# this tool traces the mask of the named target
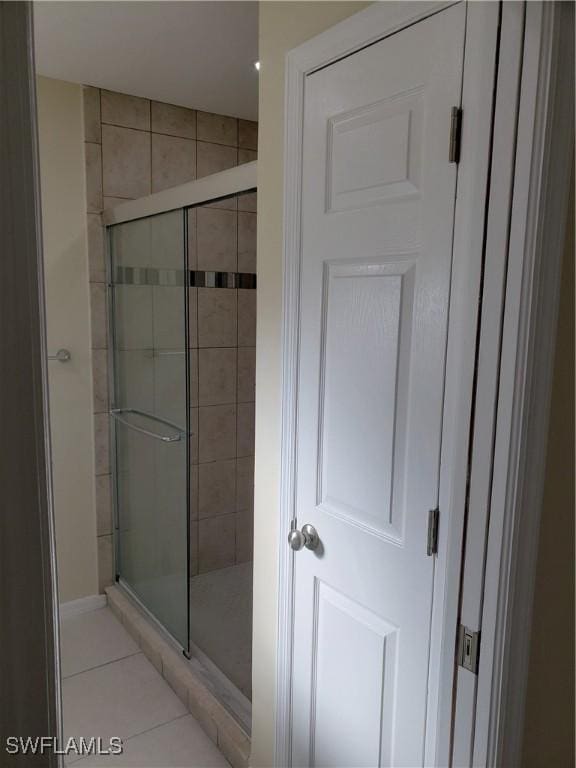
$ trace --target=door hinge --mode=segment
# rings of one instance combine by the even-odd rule
[[[439,516],[439,509],[438,508],[429,511],[428,524],[427,549],[427,555],[430,556],[437,553],[438,549],[438,538]]]
[[[458,632],[458,638],[457,661],[458,665],[477,675],[478,671],[480,644],[480,631],[474,631],[463,625],[459,625]]]
[[[462,117],[462,109],[458,107],[454,106],[451,113],[450,146],[449,144],[449,162],[458,163],[460,159],[461,139]]]

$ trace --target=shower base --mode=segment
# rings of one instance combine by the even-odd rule
[[[252,563],[248,562],[197,575],[191,579],[190,594],[190,629],[192,642],[247,698],[251,700],[252,640]]]

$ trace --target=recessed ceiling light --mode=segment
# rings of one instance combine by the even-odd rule
[[[261,70],[260,69],[260,63],[261,62],[258,61],[254,62],[254,66],[257,71]]]

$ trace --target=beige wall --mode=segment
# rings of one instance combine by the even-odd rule
[[[86,234],[82,94],[82,88],[77,85],[41,77],[38,81],[38,112],[47,316],[47,343],[49,355],[62,346],[72,351],[72,359],[67,363],[48,361],[49,378],[59,600],[64,602],[97,593],[96,528],[93,471],[92,383],[91,378],[87,238]]]
[[[573,186],[563,266],[547,454],[547,463],[536,579],[522,768],[543,768],[574,765],[574,620],[574,507],[574,225],[574,190]]]
[[[287,51],[365,7],[367,2],[260,2],[259,43],[260,73],[258,215],[258,289],[256,415],[256,460],[254,576],[253,703],[252,767],[272,766],[274,745],[274,706],[276,650],[280,432],[281,399],[280,394],[281,359],[283,170],[284,58]]]

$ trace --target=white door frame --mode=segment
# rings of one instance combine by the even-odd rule
[[[511,642],[511,627],[530,616],[531,590],[514,591],[519,576],[532,583],[535,566],[535,546],[545,456],[531,437],[546,429],[552,362],[550,338],[554,338],[560,257],[568,186],[559,170],[566,167],[572,125],[565,114],[571,110],[553,93],[562,25],[556,3],[528,3],[526,35],[523,45],[520,120],[515,163],[510,240],[505,227],[495,232],[492,246],[504,245],[509,252],[499,391],[495,472],[492,484],[492,504],[502,511],[491,516],[488,543],[488,577],[484,593],[483,634],[475,724],[473,698],[460,706],[467,709],[471,740],[475,729],[474,765],[516,764],[522,727],[523,696],[507,695],[526,678],[527,648]],[[499,20],[498,3],[469,3],[462,94],[464,117],[456,209],[440,486],[441,523],[435,577],[431,645],[431,657],[440,661],[430,669],[425,764],[449,765],[451,757],[455,638],[459,607],[462,540],[466,502],[471,408],[473,395],[480,283],[484,248],[490,160],[496,169],[503,139],[503,153],[509,152],[509,121],[496,121],[492,135],[495,57]],[[408,3],[377,3],[291,51],[286,58],[285,190],[281,496],[280,501],[278,654],[276,700],[276,766],[291,765],[291,694],[293,610],[293,555],[285,541],[294,512],[301,220],[302,136],[305,79],[308,74],[453,4],[449,2],[416,2]],[[500,56],[499,83],[520,74],[512,56]],[[504,741],[502,725],[512,723],[517,718],[514,736]],[[517,509],[532,520],[519,532]],[[511,24],[511,40],[525,34],[522,26]],[[509,661],[519,649],[521,656],[511,668]],[[546,271],[542,243],[547,232]],[[559,135],[555,112],[564,120]],[[509,534],[501,548],[503,530]],[[497,194],[491,182],[489,196]],[[546,184],[551,176],[560,183]]]
[[[474,407],[475,416],[471,436],[469,459],[469,483],[462,577],[459,623],[474,631],[481,630],[481,620],[485,558],[485,544],[489,515],[491,475],[500,357],[502,315],[506,285],[506,273],[511,200],[513,191],[517,124],[524,30],[525,8],[524,3],[505,3],[501,23],[499,65],[497,74],[494,119],[495,146],[493,152],[486,226],[480,329],[477,351],[476,392]],[[452,758],[453,766],[470,765],[473,746],[477,676],[459,666],[456,672]]]
[[[544,484],[549,412],[557,326],[557,313],[570,184],[574,161],[574,7],[572,3],[527,2],[513,190],[511,206],[505,300],[502,309],[500,369],[486,556],[485,581],[475,587],[482,592],[482,640],[474,730],[473,765],[521,765],[522,745],[540,516]]]

